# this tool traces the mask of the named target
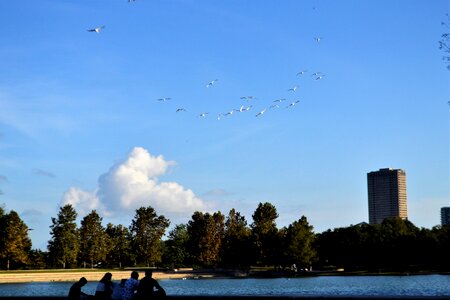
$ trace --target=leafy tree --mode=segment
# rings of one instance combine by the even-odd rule
[[[79,238],[77,228],[75,221],[77,216],[76,212],[72,205],[68,204],[60,208],[57,218],[52,218],[51,232],[50,233],[52,237],[48,244],[49,256],[53,264],[58,266],[61,265],[63,269],[72,264],[76,263],[76,260],[79,248]]]
[[[449,257],[450,249],[450,225],[444,225],[439,227],[433,228],[433,233],[435,234],[438,244],[438,252],[436,253],[439,260],[439,269],[443,270],[450,271],[450,255]]]
[[[161,262],[162,254],[162,248],[161,239],[170,223],[170,221],[163,216],[158,216],[153,208],[149,206],[148,208],[142,207],[136,210],[135,216],[130,227],[130,229],[132,240],[132,248],[135,252],[138,261],[144,263],[148,266]]]
[[[28,254],[31,248],[31,241],[28,235],[28,228],[16,212],[12,210],[7,214],[5,214],[3,208],[0,214],[0,257],[3,266],[4,264],[8,270],[12,267],[16,267],[27,264],[29,259]]]
[[[233,208],[230,211],[226,219],[225,224],[224,236],[222,248],[222,264],[227,267],[240,268],[249,267],[252,261],[252,252],[251,233],[250,229],[247,225],[247,222],[244,216],[243,216]]]
[[[289,264],[295,263],[298,267],[307,268],[311,266],[316,259],[316,251],[313,247],[313,244],[315,237],[313,230],[313,226],[309,225],[306,217],[302,216],[300,219],[290,224],[286,230],[285,239],[285,251]]]
[[[318,235],[316,245],[320,260],[321,266],[326,264],[344,268],[349,271],[354,270],[364,270],[379,271],[383,269],[401,271],[412,270],[413,267],[423,264],[426,253],[437,247],[437,243],[433,236],[425,232],[422,232],[409,221],[398,218],[387,218],[380,224],[375,225],[363,224],[348,227],[329,230]]]
[[[416,242],[417,246],[414,250],[415,256],[415,262],[421,269],[425,269],[428,267],[433,269],[438,270],[444,261],[440,257],[439,240],[433,229],[421,228],[416,237],[417,241]]]
[[[414,261],[414,252],[410,249],[416,249],[416,240],[419,230],[414,224],[407,220],[404,220],[398,217],[393,218],[388,218],[383,221],[380,227],[381,238],[382,242],[382,253],[385,268],[394,268],[404,270]]]
[[[444,26],[447,31],[441,35],[441,39],[439,42],[439,49],[445,52],[442,58],[447,65],[447,69],[449,69],[450,71],[450,33],[448,32],[450,28],[450,18],[449,14],[446,14],[446,20],[440,23]]]
[[[38,249],[31,249],[29,253],[29,266],[28,264],[29,269],[44,269],[48,266],[46,262],[48,258],[48,253]]]
[[[279,217],[275,207],[271,204],[266,202],[267,203],[260,203],[252,216],[254,221],[251,225],[252,236],[256,251],[255,256],[257,259],[257,263],[265,265],[274,265],[276,260],[276,255],[278,235],[278,231],[275,220]]]
[[[195,212],[192,217],[192,219],[188,222],[187,229],[189,236],[189,251],[194,264],[199,264],[203,266],[211,267],[219,263],[220,258],[221,244],[223,236],[224,226],[224,216],[219,212],[212,214],[199,212]]]
[[[102,219],[95,210],[93,210],[81,220],[81,225],[79,231],[80,242],[79,243],[79,261],[85,263],[86,261],[90,262],[91,268],[93,268],[95,262],[105,261],[108,252],[110,247],[109,237],[106,233],[104,228],[101,223]]]
[[[173,268],[184,266],[188,262],[189,254],[187,247],[189,238],[186,224],[180,224],[175,226],[175,228],[170,231],[168,237],[164,244],[164,250],[163,261],[170,265]]]
[[[318,235],[317,235],[315,244],[320,258],[320,264],[323,266],[330,266],[340,268],[345,268],[345,270],[354,270],[361,264],[360,255],[365,253],[360,253],[360,245],[362,242],[361,226],[359,225],[341,228],[336,228],[333,230],[328,230]]]
[[[120,224],[116,226],[110,223],[107,224],[106,233],[109,237],[110,245],[110,249],[107,255],[107,263],[110,265],[116,265],[120,268],[126,265],[130,265],[133,258],[131,248],[131,236],[128,228]]]

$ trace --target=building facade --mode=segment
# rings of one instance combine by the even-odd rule
[[[399,217],[403,219],[407,219],[407,205],[406,182],[406,175],[405,171],[398,169],[385,168],[378,171],[374,171],[367,174],[368,190],[368,200],[369,220],[369,224],[381,224],[385,218],[395,217]]]
[[[442,207],[441,210],[441,224],[442,226],[446,225],[450,225],[450,207]]]

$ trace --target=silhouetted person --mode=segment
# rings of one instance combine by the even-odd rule
[[[120,283],[114,283],[113,281],[113,287],[112,300],[122,300],[122,292],[124,288],[125,284],[125,282],[128,280],[126,279],[121,279]]]
[[[122,300],[130,300],[134,297],[136,292],[139,285],[139,281],[138,280],[139,276],[139,272],[133,271],[130,278],[126,280],[126,281],[122,289]]]
[[[160,299],[164,298],[166,294],[165,291],[153,277],[152,279],[152,271],[150,270],[146,270],[145,273],[145,277],[144,277],[140,280],[139,285],[137,291],[137,297],[142,300],[147,299]],[[156,287],[156,292],[155,290]]]
[[[112,278],[112,274],[108,272],[109,273],[105,273],[105,274],[99,282],[96,289],[95,296],[98,299],[106,300],[110,300],[112,299],[113,287],[114,289],[113,284],[111,280]]]
[[[81,289],[85,284],[86,286],[87,281],[85,277],[83,277],[79,279],[79,281],[74,283],[71,287],[68,294],[68,298],[71,300],[75,300],[86,299],[88,296],[89,295],[81,291]]]

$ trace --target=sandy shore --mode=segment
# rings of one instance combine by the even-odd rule
[[[42,271],[20,272],[0,272],[0,283],[41,282],[50,282],[61,281],[59,282],[68,281],[73,282],[78,281],[81,277],[85,277],[89,281],[99,281],[106,272],[111,272],[113,275],[113,280],[119,280],[125,278],[130,278],[131,270],[122,271],[124,270],[117,271],[113,270],[103,271],[87,271],[78,270],[74,271]],[[197,276],[186,272],[179,272],[181,273],[173,272],[153,272],[153,278],[158,279],[179,279],[185,277],[189,278],[190,277]],[[144,272],[139,270],[140,278],[144,277]]]

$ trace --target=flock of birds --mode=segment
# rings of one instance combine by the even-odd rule
[[[254,96],[242,96],[238,98],[242,101],[247,101],[243,104],[241,104],[239,108],[232,108],[227,111],[217,113],[217,120],[221,120],[222,118],[231,116],[235,114],[243,113],[248,112],[253,108],[253,104],[258,98]],[[279,98],[273,100],[262,109],[258,111],[255,115],[255,117],[259,117],[263,116],[266,112],[281,108],[290,109],[296,106],[301,100],[292,100],[290,101],[286,98]],[[321,80],[326,76],[321,72],[314,72],[311,76],[316,81]],[[214,79],[205,85],[206,88],[211,88],[218,83],[219,79]],[[286,91],[294,95],[299,89],[299,85],[295,85]],[[170,97],[162,97],[155,100],[161,102],[168,102],[173,99]],[[182,113],[189,111],[184,107],[177,107],[175,110],[176,113]],[[198,117],[202,118],[206,117],[211,114],[208,112],[199,112]],[[298,71],[297,76],[302,76],[308,72],[308,70],[303,70],[299,72]]]
[[[290,109],[296,106],[301,100],[295,100],[289,101],[285,98],[280,98],[274,100],[256,113],[254,117],[261,117],[268,111],[283,108]],[[258,99],[254,96],[241,96],[240,99],[248,102],[248,103],[242,105],[238,108],[233,108],[225,112],[219,112],[217,115],[217,120],[220,120],[225,117],[240,113],[248,112],[253,108],[253,104],[249,104],[250,100],[251,101]],[[317,81],[324,79],[324,77],[327,75],[319,71],[310,74],[312,78]],[[87,29],[88,32],[93,32],[99,34],[105,28],[105,24],[94,28]],[[219,79],[215,79],[208,82],[205,87],[209,89],[214,87],[218,83]],[[299,85],[294,85],[294,86],[286,90],[290,93],[296,93],[299,88]],[[170,97],[162,97],[155,100],[161,102],[167,102],[173,99]],[[182,113],[189,111],[183,107],[177,107],[175,110],[176,113]],[[308,73],[308,70],[302,70],[297,72],[296,76],[301,77]],[[197,117],[203,118],[209,115],[209,112],[200,112]],[[322,41],[322,37],[314,37],[314,42],[319,43]],[[128,0],[128,4],[137,1],[135,0]],[[288,102],[288,104],[284,105],[285,102]]]

